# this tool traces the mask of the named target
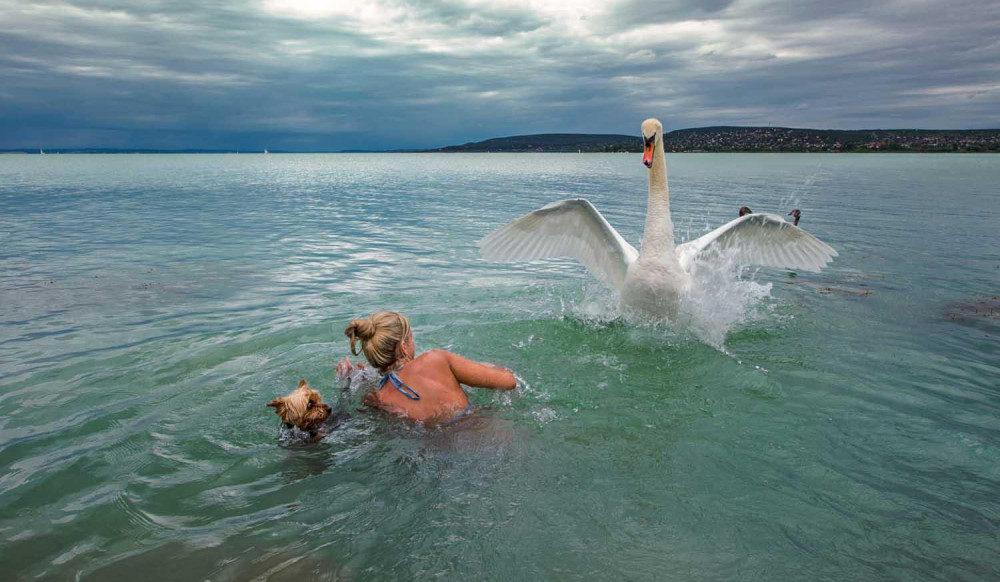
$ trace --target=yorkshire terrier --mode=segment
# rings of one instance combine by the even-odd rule
[[[311,389],[305,379],[301,379],[296,389],[286,396],[277,398],[266,404],[269,407],[273,407],[287,429],[294,427],[308,434],[312,441],[318,441],[331,432],[340,422],[344,414],[334,414],[332,407],[328,404],[324,403],[321,395],[318,391]]]

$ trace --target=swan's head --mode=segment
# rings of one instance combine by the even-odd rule
[[[662,125],[657,119],[651,118],[646,120],[642,124],[641,129],[644,146],[643,164],[648,168],[652,167],[652,162],[655,145],[658,140],[662,142]]]

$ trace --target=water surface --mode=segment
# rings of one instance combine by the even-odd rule
[[[405,579],[434,577],[484,579],[783,579],[986,580],[1000,577],[1000,358],[997,318],[967,309],[1000,294],[1000,157],[985,155],[672,155],[667,159],[677,235],[688,240],[734,217],[739,206],[773,212],[803,209],[802,225],[841,253],[821,275],[762,269],[721,288],[720,301],[675,326],[628,324],[617,317],[614,299],[570,260],[498,266],[480,261],[474,242],[493,228],[557,198],[588,197],[628,241],[638,246],[645,211],[646,173],[637,155],[560,154],[407,155],[122,155],[0,156],[0,561],[14,579]],[[513,395],[471,390],[472,401],[485,408],[473,422],[444,432],[423,431],[363,410],[324,443],[308,447],[279,442],[278,419],[264,404],[304,379],[335,400],[333,364],[349,352],[341,331],[350,319],[384,307],[410,315],[419,350],[439,347],[514,368],[523,384]]]

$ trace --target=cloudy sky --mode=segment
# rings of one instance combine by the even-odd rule
[[[668,129],[714,125],[772,125],[824,128],[1000,128],[1000,3],[996,0],[800,0],[711,0],[699,3],[670,0],[354,0],[200,0],[66,1],[0,0],[0,147],[120,147],[318,150],[423,148],[523,133],[572,132],[636,134],[643,118],[658,116]]]

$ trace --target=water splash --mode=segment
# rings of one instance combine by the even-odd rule
[[[746,267],[737,262],[733,251],[724,255],[714,255],[692,263],[690,270],[691,286],[681,294],[676,321],[667,321],[622,310],[618,295],[595,283],[588,284],[585,288],[583,298],[577,302],[562,302],[562,313],[591,325],[600,327],[624,321],[631,325],[661,329],[665,339],[683,339],[692,335],[700,341],[722,351],[727,335],[739,326],[762,317],[771,294],[772,284],[755,281],[757,270]]]
[[[811,174],[805,178],[800,186],[796,187],[791,191],[781,195],[777,208],[780,212],[787,212],[794,208],[801,208],[807,205],[803,202],[813,199],[815,194],[817,182],[829,179],[833,175],[832,172],[825,170],[819,170]]]
[[[682,327],[688,329],[704,342],[722,351],[727,334],[739,325],[760,317],[760,308],[770,296],[772,283],[760,283],[755,280],[757,270],[745,267],[735,260],[735,251],[695,261],[690,267],[691,284],[681,296],[677,323]]]
[[[349,406],[360,401],[362,394],[375,387],[379,376],[378,372],[374,369],[367,365],[362,368],[352,368],[349,374],[337,380],[341,391],[339,406],[344,407]]]

